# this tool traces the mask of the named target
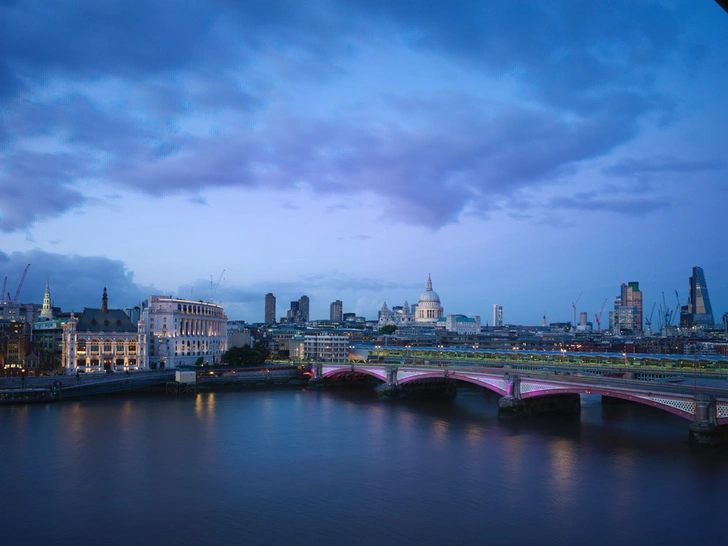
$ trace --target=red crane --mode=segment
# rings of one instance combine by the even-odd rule
[[[30,264],[28,264],[24,270],[19,284],[14,297],[12,301],[17,302],[19,295],[26,277]]]
[[[606,303],[608,298],[605,298],[605,299],[598,314],[595,314],[595,317],[598,328],[598,333],[600,333],[601,325],[601,317]]]
[[[577,326],[576,319],[576,306],[582,294],[581,292],[574,303],[573,301],[572,304],[574,315],[573,328],[575,331]]]

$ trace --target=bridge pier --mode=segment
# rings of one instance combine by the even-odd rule
[[[323,363],[317,362],[312,365],[311,369],[313,373],[312,377],[309,379],[308,386],[310,388],[318,388],[324,386],[323,371],[322,373]]]
[[[716,417],[716,402],[714,396],[706,394],[695,394],[695,418],[689,427],[689,441],[693,444],[713,446],[723,445],[728,443],[728,426],[722,426],[718,425]]]
[[[506,394],[498,401],[498,417],[513,417],[527,415],[534,415],[554,413],[578,413],[580,409],[580,396],[576,394],[567,394],[547,395],[524,399],[522,398],[520,389],[521,381],[520,377],[505,374],[504,378],[506,390]]]

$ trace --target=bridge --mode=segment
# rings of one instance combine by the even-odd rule
[[[400,365],[389,363],[330,363],[314,363],[311,385],[315,386],[335,382],[347,377],[370,377],[383,384],[379,394],[385,397],[397,397],[410,387],[427,383],[445,385],[460,381],[476,385],[501,395],[499,402],[499,415],[507,416],[579,409],[580,394],[592,394],[628,400],[669,412],[689,421],[690,441],[713,445],[728,442],[728,388],[694,384],[677,384],[653,380],[635,379],[605,375],[567,374],[554,370],[523,370],[498,367]]]

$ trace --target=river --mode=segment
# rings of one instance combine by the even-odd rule
[[[654,409],[631,404],[602,405],[598,397],[583,397],[581,416],[498,420],[497,397],[474,388],[463,388],[454,402],[421,401],[381,402],[372,391],[257,390],[199,394],[195,397],[146,396],[36,405],[0,407],[2,544],[128,544],[365,545],[528,544],[579,545],[728,543],[728,449],[697,449],[688,445],[688,421]]]

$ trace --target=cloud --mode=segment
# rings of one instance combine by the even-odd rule
[[[0,157],[6,166],[0,173],[0,232],[25,230],[39,220],[88,205],[79,182],[98,181],[155,196],[182,194],[204,205],[199,189],[229,186],[278,190],[306,186],[323,195],[376,194],[381,200],[384,219],[436,229],[459,220],[464,210],[484,218],[529,188],[557,183],[577,172],[580,162],[605,155],[637,135],[643,122],[663,120],[674,113],[674,100],[657,90],[655,72],[689,53],[691,69],[701,64],[700,45],[685,37],[682,10],[649,3],[615,2],[607,8],[591,3],[535,3],[367,2],[296,2],[192,3],[142,2],[9,3],[0,7],[0,106]],[[307,82],[334,86],[347,81],[349,62],[373,45],[414,50],[425,59],[445,57],[474,77],[507,78],[515,88],[513,100],[485,104],[483,98],[460,90],[455,82],[442,91],[403,96],[396,88],[370,98],[363,107],[324,111],[315,103],[294,107],[287,103]],[[640,163],[611,166],[607,173],[655,169]],[[594,202],[576,199],[571,205],[595,206]],[[615,204],[611,210],[630,208]]]
[[[578,194],[571,197],[556,197],[549,200],[549,208],[554,209],[580,210],[606,212],[626,215],[643,216],[672,206],[668,200],[660,197],[631,197],[627,196],[606,198],[600,197],[595,194]]]
[[[6,256],[7,260],[0,259],[4,264],[3,269],[8,277],[8,290],[13,296],[23,271],[27,264],[31,264],[19,298],[23,302],[42,303],[46,281],[50,282],[51,294],[54,306],[59,306],[64,311],[80,311],[85,307],[100,307],[103,288],[107,287],[109,298],[109,306],[116,308],[126,308],[135,306],[152,294],[159,293],[154,287],[140,285],[134,281],[134,275],[126,267],[123,262],[102,257],[68,256],[35,250],[28,252],[14,252]]]
[[[676,158],[662,157],[656,157],[652,158],[643,158],[639,159],[633,158],[623,160],[610,167],[603,169],[604,174],[609,176],[630,177],[643,177],[655,175],[672,174],[686,174],[725,170],[728,166],[728,162],[724,161],[708,160],[688,160]]]

